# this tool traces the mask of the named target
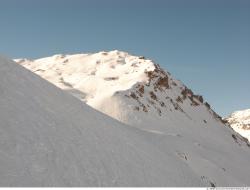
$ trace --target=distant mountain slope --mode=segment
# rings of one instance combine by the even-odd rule
[[[233,129],[244,137],[248,139],[249,142],[250,140],[250,109],[245,109],[247,110],[237,111],[233,113],[224,120],[233,128]]]
[[[163,185],[170,186],[199,186],[205,184],[211,186],[244,186],[249,185],[249,179],[250,169],[249,165],[250,155],[250,150],[248,142],[224,124],[219,116],[211,110],[208,103],[204,103],[202,97],[196,95],[179,81],[173,79],[169,73],[162,70],[159,66],[143,57],[132,56],[124,52],[114,51],[110,52],[102,52],[95,54],[58,55],[33,61],[25,60],[16,60],[22,65],[36,73],[95,108],[131,126],[117,124],[116,128],[111,127],[107,128],[105,118],[99,126],[89,128],[89,133],[93,135],[98,127],[98,137],[91,142],[107,141],[117,148],[117,155],[104,157],[104,162],[99,169],[104,173],[120,174],[113,184],[127,186],[136,185],[143,186],[154,185],[159,186]],[[78,123],[84,124],[86,118],[93,118],[92,110],[84,116],[75,119],[77,113],[81,115],[81,109],[86,109],[78,101],[73,98],[76,103],[67,102],[69,109],[63,116]],[[112,149],[106,148],[112,145],[104,143],[100,148],[109,155],[113,154]],[[63,99],[59,104],[65,105]],[[92,137],[86,133],[87,139]],[[104,184],[97,180],[96,184]],[[51,95],[46,97],[51,101]],[[107,184],[112,184],[107,178]],[[127,173],[136,173],[131,176]],[[101,120],[95,115],[97,121]],[[77,111],[73,111],[77,105]],[[129,153],[126,157],[124,152]],[[116,172],[112,171],[114,166]],[[118,139],[115,143],[113,139]]]

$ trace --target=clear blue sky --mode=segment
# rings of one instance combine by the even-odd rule
[[[154,60],[170,72],[177,78],[181,80],[196,93],[203,95],[216,111],[223,116],[235,110],[250,108],[250,0],[244,0],[115,0],[0,0],[0,53],[15,58],[23,57],[30,58],[37,58],[62,53],[96,52],[102,50],[111,50],[116,49],[139,55],[143,55]]]

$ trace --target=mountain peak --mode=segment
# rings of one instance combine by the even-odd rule
[[[92,54],[56,55],[31,61],[29,60],[15,60],[19,63],[27,68],[77,97],[91,106],[109,115],[114,118],[127,123],[139,112],[145,115],[137,117],[137,121],[149,115],[160,117],[173,114],[169,112],[178,112],[190,119],[190,108],[195,109],[209,110],[214,117],[220,120],[219,116],[211,110],[209,104],[203,102],[203,97],[195,94],[181,82],[173,78],[170,73],[164,70],[157,64],[143,56],[135,56],[123,51],[114,50],[109,52],[103,51]],[[113,108],[109,108],[112,103]],[[130,113],[131,108],[133,114]]]
[[[86,102],[91,101],[93,98],[98,99],[104,95],[103,91],[105,90],[105,94],[111,96],[116,92],[126,90],[132,87],[136,82],[146,82],[147,78],[146,73],[154,70],[155,66],[151,60],[147,60],[141,57],[132,56],[125,52],[114,50],[115,51],[105,52],[103,51],[98,53],[92,54],[59,55],[39,59],[32,61],[23,59],[15,61],[27,67],[30,66],[35,73],[43,75],[43,73],[50,78],[60,86],[68,90],[75,90],[76,88],[85,94],[90,93],[90,95],[80,98]],[[81,81],[84,77],[85,81]],[[35,65],[30,63],[35,62]]]

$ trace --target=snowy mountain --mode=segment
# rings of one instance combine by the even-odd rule
[[[244,137],[248,139],[249,142],[250,140],[250,109],[245,109],[247,110],[237,111],[233,113],[224,120],[233,128],[233,129]]]
[[[94,54],[60,55],[33,61],[23,60],[17,60],[23,65],[67,92],[63,91],[30,72],[12,62],[2,58],[0,60],[0,180],[0,186],[249,186],[250,165],[250,148],[248,142],[230,128],[223,124],[219,116],[212,111],[207,103],[203,103],[202,97],[195,95],[184,85],[151,61],[141,57],[132,56],[124,52],[113,51]],[[87,106],[84,102],[105,113],[123,122],[115,120]]]
[[[204,172],[198,173],[192,170],[192,166],[188,165],[180,148],[167,145],[169,140],[152,133],[139,130],[133,127],[126,126],[91,108],[72,96],[66,93],[13,62],[4,58],[0,58],[0,174],[0,186],[210,186],[210,177]],[[244,178],[231,181],[231,171],[228,169],[228,177],[222,177],[218,183],[242,185],[248,183]],[[246,171],[241,171],[244,176]]]
[[[209,104],[203,102],[203,98],[196,95],[189,89],[179,81],[174,79],[170,74],[162,69],[152,61],[144,58],[130,55],[126,52],[114,51],[109,52],[102,52],[94,54],[57,55],[32,61],[24,59],[16,60],[17,62],[61,88],[69,92],[92,107],[103,112],[108,115],[121,121],[128,124],[145,127],[145,124],[159,123],[159,120],[167,120],[168,123],[174,120],[187,120],[189,123],[194,121],[207,125],[215,120],[222,120],[219,116],[211,110]]]

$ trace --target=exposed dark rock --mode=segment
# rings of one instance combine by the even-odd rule
[[[191,104],[191,106],[196,106],[200,105],[200,104],[193,100]]]
[[[117,80],[120,78],[118,77],[107,77],[103,79],[107,81]]]
[[[250,130],[250,124],[242,124],[242,129],[246,130]]]
[[[161,109],[157,108],[156,108],[157,111],[159,116],[161,116],[161,112],[162,114]]]
[[[150,96],[153,100],[157,100],[157,96],[155,95],[153,91],[150,92]]]
[[[203,102],[204,101],[202,96],[200,95],[196,95],[197,98],[202,104]]]
[[[177,85],[173,80],[172,83],[173,86],[177,86]]]
[[[143,110],[144,112],[148,112],[148,111],[147,107],[143,104]]]
[[[156,87],[160,89],[161,91],[163,87],[164,88],[168,89],[169,87],[168,79],[167,75],[163,77],[161,77],[159,78],[156,83]]]
[[[214,183],[210,181],[211,188],[212,187],[216,187]]]
[[[142,85],[138,85],[138,91],[142,94],[144,94],[144,86]]]
[[[139,111],[140,110],[138,106],[136,106],[135,105],[134,110]]]
[[[161,107],[166,107],[165,103],[161,101],[160,103]]]
[[[176,99],[177,102],[179,102],[183,103],[183,101],[179,95]]]
[[[205,103],[205,106],[209,109],[211,109],[210,103],[209,105],[206,101]]]
[[[132,97],[134,99],[138,100],[138,98],[134,92],[131,92],[130,97]]]
[[[235,141],[237,143],[240,145],[239,140],[238,142],[239,139],[245,143],[249,148],[250,146],[248,139],[240,135],[238,135],[232,134],[232,137]]]
[[[149,81],[148,85],[150,85],[155,78],[154,88],[157,92],[158,89],[162,91],[164,87],[166,89],[170,88],[168,79],[168,75],[157,65],[155,63],[155,69],[152,71],[145,71],[145,72],[147,75],[149,79]]]
[[[70,60],[66,59],[62,62],[65,63],[66,63]]]
[[[184,101],[187,97],[193,97],[193,92],[189,89],[186,87],[181,91],[181,93],[183,96]]]

